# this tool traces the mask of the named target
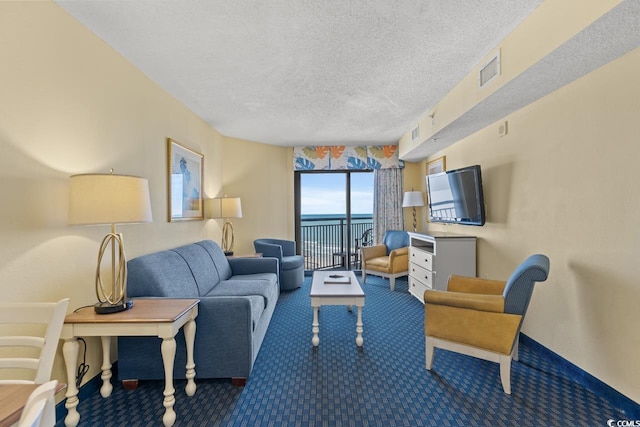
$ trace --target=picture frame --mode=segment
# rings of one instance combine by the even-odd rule
[[[426,163],[426,174],[428,175],[442,172],[446,171],[446,156],[443,156]]]
[[[171,138],[167,138],[168,180],[168,222],[194,220],[204,220],[203,188],[204,166],[204,156]]]

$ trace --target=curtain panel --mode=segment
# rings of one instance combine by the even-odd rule
[[[398,158],[398,145],[388,145],[384,146],[318,146],[294,147],[293,158],[293,162],[294,170],[299,171],[328,170],[376,170],[385,169],[404,168],[404,162]]]
[[[403,174],[401,169],[381,169],[374,171],[374,195],[373,218],[373,225],[374,241],[378,243],[382,242],[384,235],[387,230],[404,230],[404,215],[402,206],[403,192]]]

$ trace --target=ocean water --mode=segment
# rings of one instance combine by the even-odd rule
[[[338,214],[302,214],[301,219],[302,225],[339,224],[342,220],[342,223],[346,223],[346,216]],[[351,219],[352,224],[359,223],[364,223],[368,222],[372,223],[372,214],[352,214]]]

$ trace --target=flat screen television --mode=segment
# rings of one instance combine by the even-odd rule
[[[450,223],[481,226],[485,224],[485,214],[481,172],[479,164],[459,169],[428,175],[426,176],[429,214],[429,218],[433,222]]]

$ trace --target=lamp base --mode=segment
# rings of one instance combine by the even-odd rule
[[[226,256],[233,255],[234,241],[234,235],[232,223],[227,220],[223,225],[222,232],[222,245],[221,247]]]
[[[133,300],[129,299],[120,304],[112,304],[105,302],[99,302],[94,305],[94,311],[98,314],[111,314],[127,310],[133,307]]]

